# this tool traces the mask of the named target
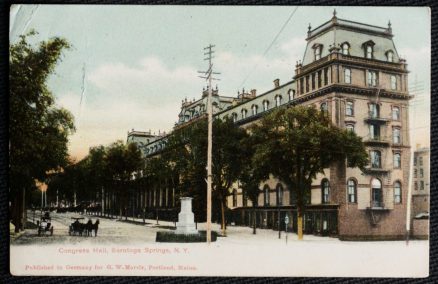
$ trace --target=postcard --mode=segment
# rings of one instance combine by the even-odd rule
[[[429,276],[429,260],[431,21],[429,7],[249,6],[12,5],[10,11],[10,95],[10,272],[14,275],[192,276],[425,277]]]

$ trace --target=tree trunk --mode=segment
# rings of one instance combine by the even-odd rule
[[[222,197],[221,204],[221,223],[222,235],[225,236],[226,236],[225,218],[225,207],[223,198]]]
[[[301,211],[302,210],[298,210],[297,219],[297,230],[298,240],[303,240],[303,217]]]

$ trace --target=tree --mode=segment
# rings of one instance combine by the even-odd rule
[[[213,141],[212,164],[212,185],[213,197],[220,206],[221,226],[223,235],[226,235],[226,216],[225,212],[227,208],[226,199],[231,194],[230,190],[232,185],[238,178],[242,164],[243,156],[241,149],[241,141],[246,135],[246,131],[235,125],[231,119],[227,118],[223,120],[217,119],[213,122]],[[207,146],[207,120],[201,120],[192,129],[189,141],[193,159],[191,160],[194,164],[195,181],[200,182],[204,187],[206,176]]]
[[[28,37],[34,35],[35,31],[25,35],[21,36],[18,42],[10,46],[9,75],[10,96],[9,100],[10,114],[9,120],[10,158],[10,184],[11,218],[16,231],[23,228],[25,207],[25,192],[32,188],[36,179],[44,181],[49,170],[58,170],[67,164],[67,150],[68,136],[75,131],[73,117],[70,112],[62,108],[55,107],[55,100],[47,85],[47,80],[54,70],[61,57],[62,51],[71,47],[65,39],[55,37],[47,41],[40,42],[36,48],[27,42]]]
[[[269,172],[281,180],[297,195],[297,224],[298,238],[302,239],[303,230],[302,220],[306,202],[310,193],[311,185],[317,174],[321,173],[333,163],[345,166],[346,159],[348,167],[357,167],[364,169],[368,162],[368,157],[361,139],[353,132],[341,129],[332,124],[326,112],[322,112],[313,107],[297,106],[290,108],[281,108],[264,117],[261,122],[252,128],[252,132],[258,142],[254,156],[254,164],[269,169]]]
[[[258,137],[254,135],[247,135],[241,140],[242,163],[239,176],[239,180],[241,184],[242,191],[251,201],[253,209],[253,234],[256,234],[256,228],[257,224],[256,217],[256,209],[258,205],[258,200],[260,191],[259,186],[261,182],[269,178],[269,170],[266,163],[258,164],[254,157],[258,143],[257,139]]]
[[[143,169],[144,167],[144,161],[141,155],[141,152],[136,143],[125,144],[121,141],[117,141],[109,146],[106,153],[105,164],[106,171],[111,181],[112,185],[116,187],[118,197],[120,217],[122,217],[122,209],[125,208],[129,196],[129,192],[126,188],[133,177],[133,174]]]

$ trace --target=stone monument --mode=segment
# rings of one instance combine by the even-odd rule
[[[178,221],[176,224],[176,228],[177,226],[175,233],[178,234],[197,234],[198,232],[195,226],[194,219],[194,215],[192,211],[192,198],[190,197],[182,197],[180,198],[181,202],[181,210],[179,214],[178,215]]]

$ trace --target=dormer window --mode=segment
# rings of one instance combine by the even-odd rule
[[[393,51],[390,50],[386,52],[387,60],[389,62],[394,62],[394,55]]]
[[[320,44],[314,44],[313,47],[314,51],[314,55],[315,61],[320,59],[321,57],[322,49],[322,45]]]
[[[349,51],[350,47],[348,43],[346,42],[341,45],[342,53],[344,55],[349,55],[350,53]]]
[[[247,116],[247,110],[246,109],[242,109],[241,114],[242,112],[242,119],[245,119]]]
[[[237,117],[238,117],[237,113],[233,113],[232,116],[233,122],[236,122],[237,121]]]
[[[362,44],[365,52],[365,57],[369,59],[373,59],[374,57],[373,53],[374,51],[374,47],[375,43],[371,40],[370,40]]]
[[[276,107],[280,106],[281,104],[282,97],[279,95],[278,94],[275,98],[276,103]]]
[[[266,100],[264,100],[263,103],[263,110],[266,111],[269,109],[269,102]]]
[[[258,107],[257,105],[252,105],[252,115],[257,115]]]

